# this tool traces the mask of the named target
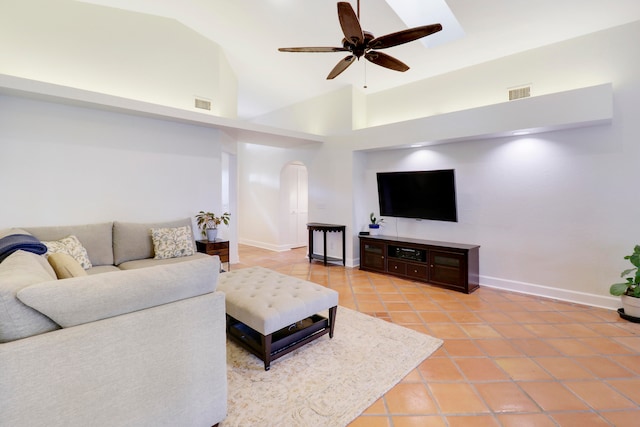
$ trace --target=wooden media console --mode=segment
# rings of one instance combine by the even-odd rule
[[[480,246],[455,243],[404,238],[378,235],[379,236],[360,236],[360,269],[394,275],[435,285],[466,293],[471,293],[479,287],[479,250]]]

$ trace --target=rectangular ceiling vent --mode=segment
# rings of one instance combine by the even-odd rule
[[[532,96],[531,95],[531,87],[529,86],[525,86],[523,87],[513,88],[509,90],[509,101],[528,97]]]
[[[211,110],[211,101],[196,97],[195,100],[195,107],[200,109]]]

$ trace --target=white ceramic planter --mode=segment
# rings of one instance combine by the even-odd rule
[[[213,241],[216,239],[218,231],[217,228],[215,229],[208,229],[206,230],[207,240],[209,241]]]
[[[369,229],[370,235],[377,235],[379,234],[380,226],[379,224],[369,224]]]
[[[631,297],[626,295],[622,295],[621,299],[625,315],[631,316],[640,318],[640,298]]]

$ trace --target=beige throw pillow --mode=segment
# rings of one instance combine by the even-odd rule
[[[88,275],[79,262],[69,254],[65,253],[54,253],[48,256],[48,260],[51,266],[54,270],[58,279],[63,279]]]
[[[181,257],[194,255],[195,251],[193,235],[190,226],[184,226],[173,228],[151,228],[151,235],[155,254],[154,259],[165,259]]]
[[[48,250],[46,255],[49,256],[54,253],[65,253],[73,257],[77,261],[78,261],[84,270],[88,269],[92,267],[92,264],[89,258],[86,250],[76,236],[72,235],[56,241],[47,241],[41,242],[46,245]]]

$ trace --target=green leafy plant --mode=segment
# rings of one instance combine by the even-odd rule
[[[370,215],[370,220],[371,224],[382,224],[384,221],[384,219],[380,219],[378,220],[375,216],[373,212],[371,212]]]
[[[230,213],[226,212],[219,216],[211,212],[200,211],[195,217],[197,222],[197,224],[200,229],[203,236],[206,236],[206,229],[217,229],[218,225],[222,223],[228,226],[230,217]]]
[[[634,267],[629,269],[624,270],[621,274],[621,278],[626,278],[625,282],[613,284],[610,288],[610,294],[618,296],[625,295],[637,298],[640,298],[640,245],[636,245],[634,248],[634,252],[630,255],[625,256],[624,259],[629,260]]]

